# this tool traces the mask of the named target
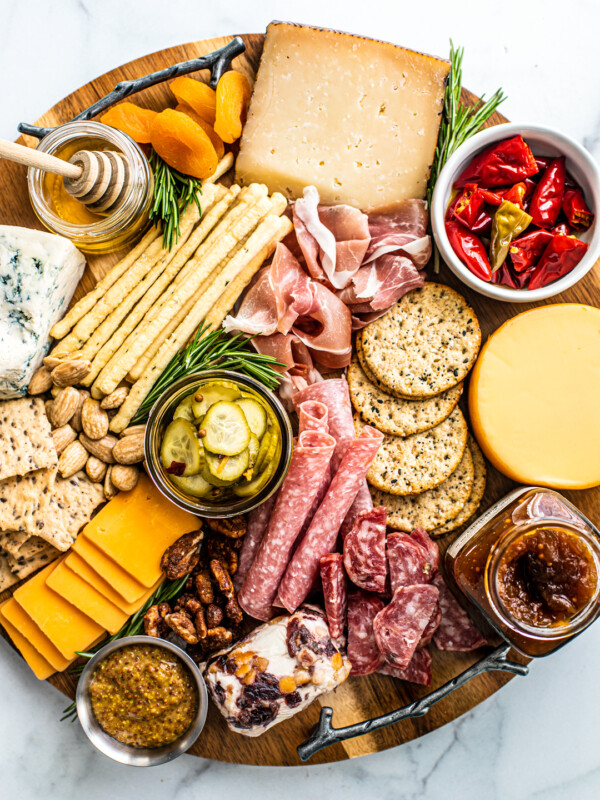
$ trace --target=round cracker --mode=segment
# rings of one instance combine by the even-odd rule
[[[355,345],[357,357],[361,367],[367,378],[371,383],[379,388],[383,392],[399,399],[411,400],[420,399],[418,398],[405,396],[391,389],[384,384],[371,372],[369,367],[365,360],[362,345],[362,332],[355,338]]]
[[[363,420],[384,433],[405,437],[431,429],[447,418],[456,406],[462,394],[462,383],[437,396],[423,400],[408,400],[397,398],[385,393],[369,380],[359,362],[355,358],[350,365],[347,376],[352,404]]]
[[[456,530],[469,520],[476,512],[484,495],[486,486],[486,465],[484,457],[473,435],[469,433],[468,438],[468,447],[472,456],[474,468],[474,476],[473,487],[469,498],[459,514],[442,525],[430,532],[432,536],[441,536]]]
[[[408,532],[419,526],[428,531],[434,531],[438,526],[451,517],[459,515],[472,492],[474,480],[474,466],[470,449],[466,447],[458,468],[440,485],[421,494],[402,497],[371,489],[373,501],[376,506],[381,505],[387,508],[387,525],[393,529]]]
[[[475,313],[464,297],[450,287],[428,281],[423,288],[410,291],[384,315],[363,329],[361,339],[363,358],[370,371],[382,385],[404,396],[422,398],[438,394],[454,386],[465,378],[475,361],[481,342],[481,330]]]
[[[367,481],[376,488],[395,495],[411,495],[420,493],[433,488],[445,481],[459,465],[466,447],[467,427],[463,414],[457,406],[444,422],[427,431],[407,437],[392,436],[384,433],[384,439],[367,473]],[[359,415],[355,415],[355,425],[358,432],[364,425]]]

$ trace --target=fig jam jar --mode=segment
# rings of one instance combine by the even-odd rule
[[[590,625],[600,613],[600,532],[578,509],[558,493],[548,489],[530,487],[515,490],[493,506],[462,534],[446,551],[446,569],[454,584],[492,628],[524,655],[537,657],[550,654]]]

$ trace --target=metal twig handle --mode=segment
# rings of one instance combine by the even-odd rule
[[[210,69],[211,73],[210,85],[214,88],[225,71],[230,68],[233,59],[245,51],[245,45],[241,37],[237,36],[222,48],[206,55],[173,65],[140,78],[121,82],[107,95],[74,117],[73,120],[89,120],[113,104],[137,92],[167,80],[199,70]],[[17,126],[20,133],[33,136],[40,140],[55,128],[41,127],[22,122]]]
[[[348,726],[335,729],[332,724],[333,712],[332,707],[323,707],[318,724],[308,739],[297,747],[297,752],[301,760],[305,761],[324,748],[351,738],[367,734],[406,719],[426,716],[431,707],[468,682],[474,677],[489,671],[503,671],[522,676],[527,676],[530,667],[508,660],[507,656],[511,648],[508,644],[503,644],[456,677],[428,695],[388,714]]]

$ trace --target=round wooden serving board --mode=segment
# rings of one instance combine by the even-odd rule
[[[295,749],[311,732],[319,717],[321,706],[315,703],[307,710],[257,738],[247,738],[229,731],[216,709],[211,705],[205,730],[190,752],[195,755],[227,762],[261,765],[291,766],[301,764]],[[402,722],[382,730],[325,749],[311,759],[311,763],[326,763],[384,750],[421,736],[455,719],[499,690],[512,676],[498,672],[481,675],[437,705],[424,717]],[[136,60],[105,74],[69,95],[41,117],[37,124],[52,126],[65,122],[109,92],[120,80],[136,78],[174,63],[201,56],[225,45],[232,36],[195,42],[163,50]],[[333,706],[333,725],[339,727],[384,714],[426,694],[431,690],[383,676],[350,678],[334,693],[324,697],[321,704]],[[0,223],[41,228],[31,208],[27,192],[25,167],[0,160]],[[442,267],[441,275],[429,278],[452,284],[468,298],[478,315],[485,338],[509,318],[533,306],[495,302],[470,291]],[[433,688],[437,688],[479,660],[481,653],[443,653],[434,651]],[[576,286],[551,302],[579,302],[595,305],[600,295],[600,276],[595,268]],[[253,80],[265,39],[261,33],[242,36],[247,50],[232,65]],[[88,256],[88,267],[75,295],[76,299],[87,293],[119,257],[115,255]],[[564,493],[592,519],[600,519],[600,489]],[[137,94],[134,102],[159,110],[174,101],[164,84]],[[482,508],[487,507],[514,486],[508,479],[490,467],[488,487]],[[50,682],[68,696],[74,698],[75,682],[67,673],[50,678]],[[477,98],[463,91],[463,100],[470,102]],[[497,113],[491,124],[507,121]],[[35,141],[23,136],[20,141],[35,146]],[[443,549],[449,542],[441,540]],[[8,597],[8,591],[0,599]]]

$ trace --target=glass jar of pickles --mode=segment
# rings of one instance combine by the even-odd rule
[[[127,193],[116,209],[107,215],[94,212],[66,191],[62,177],[34,168],[28,169],[28,186],[31,203],[38,218],[49,231],[68,237],[83,252],[108,252],[128,246],[139,236],[147,225],[153,193],[153,174],[145,155],[139,147],[130,137],[118,130],[98,122],[88,121],[73,121],[54,129],[40,141],[37,149],[66,160],[80,150],[97,151],[110,150],[120,152],[128,162],[130,175]]]
[[[292,449],[292,432],[289,418],[279,400],[258,381],[235,372],[223,370],[211,370],[184,378],[174,384],[161,396],[152,409],[146,430],[146,459],[150,475],[160,490],[177,505],[200,516],[223,518],[246,512],[264,502],[280,485],[288,468]]]

